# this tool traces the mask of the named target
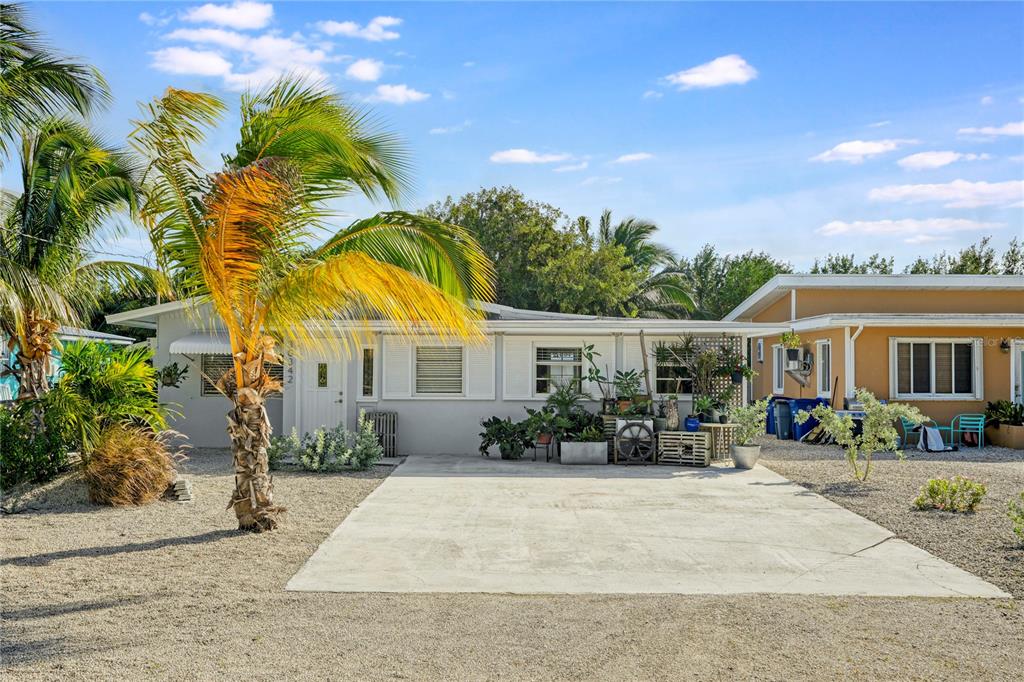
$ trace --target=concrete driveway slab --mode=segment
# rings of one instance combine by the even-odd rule
[[[761,467],[743,471],[730,468],[684,469],[670,467],[570,466],[463,456],[411,456],[349,515],[286,586],[288,590],[354,592],[647,593],[714,594],[769,593],[840,595],[1007,598],[1002,590],[894,536],[889,531]]]

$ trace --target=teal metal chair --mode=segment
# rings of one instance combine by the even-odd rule
[[[913,445],[916,446],[920,441],[922,431],[916,430],[917,426],[914,423],[901,416],[900,419],[901,443],[900,447],[906,449]],[[952,441],[952,426],[940,426],[933,420],[927,419],[920,425],[936,428],[945,441]]]
[[[952,433],[954,443],[959,444],[964,433],[972,433],[977,435],[977,443],[979,448],[984,446],[984,436],[985,418],[984,414],[961,414],[955,416],[952,421],[950,426]]]

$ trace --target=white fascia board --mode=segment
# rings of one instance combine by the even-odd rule
[[[138,309],[109,315],[105,318],[108,324],[116,324],[122,326],[152,329],[156,327],[156,319],[159,315],[180,310],[186,307],[191,301],[173,301],[168,303],[158,304]]]
[[[861,315],[824,315],[799,320],[792,324],[794,331],[805,331],[850,326],[885,327],[1024,327],[1024,314],[918,314],[908,315],[865,314]]]

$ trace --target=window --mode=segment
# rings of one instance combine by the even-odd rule
[[[892,375],[895,385],[894,397],[951,397],[981,399],[981,358],[974,339],[941,339],[911,338],[907,339],[893,339],[890,356]]]
[[[773,352],[772,370],[773,376],[772,393],[778,395],[782,395],[785,390],[785,386],[784,382],[785,376],[784,370],[785,350],[782,345],[775,345],[771,347]]]
[[[656,361],[655,376],[655,390],[657,394],[663,396],[672,394],[683,395],[693,394],[692,380],[686,367],[675,362]],[[665,360],[677,360],[673,356]]]
[[[832,393],[831,350],[831,346],[830,341],[816,341],[817,392],[818,397],[830,398]]]
[[[550,394],[558,387],[573,384],[578,391],[582,391],[582,348],[545,348],[537,347],[536,355],[535,394]]]
[[[326,362],[317,363],[317,388],[328,388],[328,366]]]
[[[756,361],[763,364],[764,358],[764,339],[758,338],[756,345]]]
[[[417,347],[415,357],[415,394],[447,394],[458,395],[463,393],[463,349],[459,347]]]
[[[361,397],[374,397],[374,348],[363,348],[362,354],[361,381]]]
[[[227,354],[202,354],[201,359],[201,370],[203,375],[201,379],[201,396],[219,396],[222,394],[213,386],[226,372],[231,370],[233,366],[231,356]],[[284,380],[284,365],[278,364],[265,363],[265,369],[270,377],[283,384]],[[272,395],[280,396],[280,392]]]

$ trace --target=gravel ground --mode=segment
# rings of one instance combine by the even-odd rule
[[[908,450],[903,461],[890,454],[878,456],[868,480],[862,483],[855,480],[843,450],[836,446],[820,446],[769,439],[762,448],[762,463],[791,480],[887,528],[899,537],[997,585],[1018,598],[1024,597],[1024,552],[1011,530],[1012,524],[1006,513],[1008,502],[1024,490],[1024,452],[1002,448],[967,448],[958,452],[928,453]],[[950,478],[960,475],[985,483],[988,493],[976,513],[954,513],[935,510],[919,511],[911,504],[929,478]]]
[[[675,680],[920,679],[1017,680],[1024,663],[1024,609],[1017,600],[883,599],[760,595],[699,597],[675,595],[522,596],[466,594],[328,594],[284,592],[284,584],[344,516],[387,475],[383,467],[364,474],[314,475],[288,472],[276,475],[278,498],[292,509],[285,529],[262,535],[239,534],[224,507],[231,487],[229,458],[222,452],[197,452],[186,465],[196,499],[191,503],[160,502],[141,509],[106,509],[87,505],[80,483],[69,475],[22,501],[31,511],[0,518],[3,626],[0,673],[5,679],[474,679]]]

